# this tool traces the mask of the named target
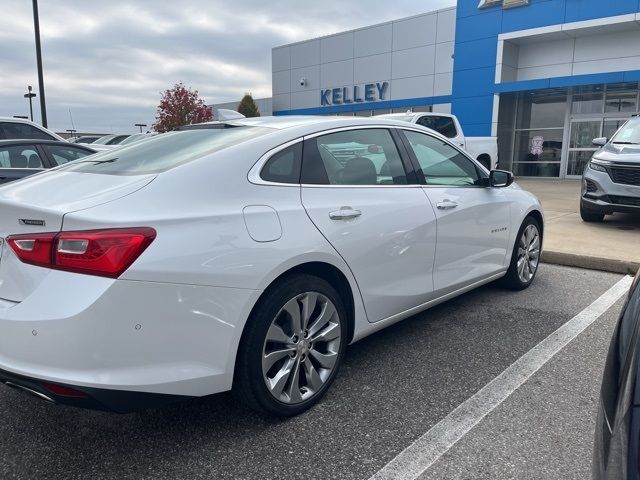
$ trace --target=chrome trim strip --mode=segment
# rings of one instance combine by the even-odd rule
[[[367,336],[429,308],[488,283],[503,277],[506,273],[507,267],[504,270],[461,288],[412,308],[381,320],[374,323],[370,323],[371,327],[364,332],[359,333],[355,335],[351,343],[353,343]]]
[[[52,403],[56,403],[53,399],[42,393],[27,387],[14,383],[10,381],[6,381],[5,384],[12,388],[21,390],[45,400]]]

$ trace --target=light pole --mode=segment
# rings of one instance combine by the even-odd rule
[[[147,127],[147,124],[146,124],[137,123],[133,125],[136,126],[140,128],[140,133],[142,133],[142,129],[143,127]]]
[[[47,128],[48,126],[46,111],[45,95],[43,75],[41,50],[38,8],[37,0],[33,0],[33,7],[34,25],[36,49],[37,63],[39,87],[42,124],[43,127]]]
[[[24,94],[24,98],[28,98],[29,102],[30,112],[30,118],[32,122],[33,120],[33,116],[32,99],[37,96],[36,95],[36,94],[32,92],[32,87],[30,84],[28,87],[28,93]]]
[[[69,132],[70,136],[69,138],[75,138],[75,133],[78,131],[75,129],[66,129],[67,132]]]

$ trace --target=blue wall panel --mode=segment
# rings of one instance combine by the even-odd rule
[[[466,42],[457,43],[455,47],[454,61],[454,73],[456,70],[465,70],[486,67],[495,67],[497,54],[497,37],[490,37],[488,38]]]
[[[530,0],[529,5],[505,10],[500,4],[484,9],[478,9],[479,0],[458,0],[456,19],[456,36],[452,98],[452,112],[459,116],[465,130],[471,135],[490,135],[493,107],[492,94],[497,93],[582,85],[640,80],[640,72],[616,72],[592,75],[586,75],[494,84],[498,34],[571,22],[640,12],[640,0]]]

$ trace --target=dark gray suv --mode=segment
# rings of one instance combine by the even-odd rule
[[[587,222],[599,222],[603,220],[604,216],[615,212],[640,213],[640,117],[634,117],[625,123],[614,135],[610,140],[603,138],[595,138],[592,143],[603,147],[595,153],[585,169],[583,175],[580,211],[582,219]]]

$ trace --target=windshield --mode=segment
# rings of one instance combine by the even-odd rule
[[[625,123],[615,135],[612,139],[612,144],[640,144],[640,118],[634,118]]]
[[[165,171],[223,149],[266,134],[273,130],[268,128],[258,127],[239,127],[231,129],[203,129],[171,132],[160,135],[113,150],[104,151],[93,155],[88,159],[70,163],[64,170],[88,173],[98,173],[116,175],[137,175],[157,173]]]

